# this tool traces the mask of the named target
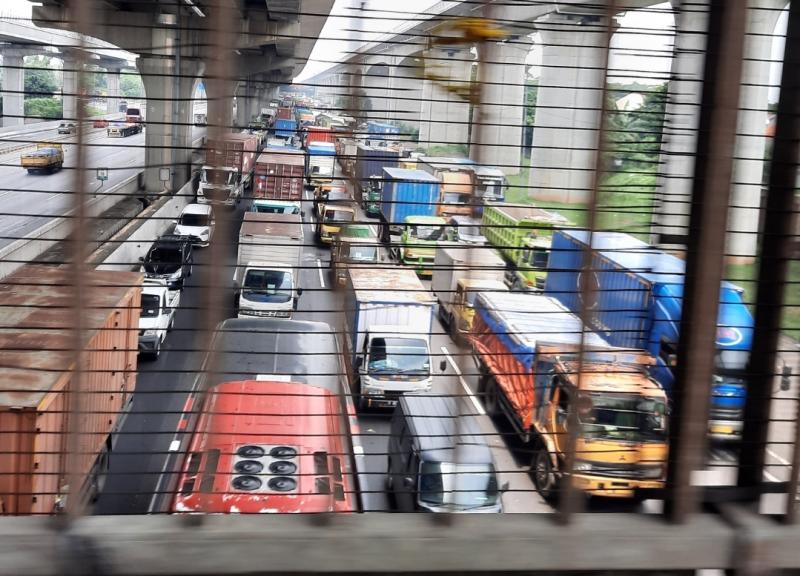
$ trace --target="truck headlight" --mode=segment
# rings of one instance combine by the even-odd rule
[[[663,477],[664,467],[659,465],[657,466],[648,466],[640,468],[640,474],[641,478],[648,479],[658,479]]]
[[[145,329],[143,336],[148,337],[158,336],[157,335],[157,330],[155,329],[147,329],[146,331]]]
[[[588,472],[592,471],[594,467],[591,462],[585,461],[578,461],[580,460],[574,462],[573,468],[575,472]]]
[[[183,270],[179,269],[173,273],[169,275],[169,279],[171,280],[175,280],[180,279],[182,274],[182,271]]]

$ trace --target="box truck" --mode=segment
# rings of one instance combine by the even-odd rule
[[[329,142],[317,142],[308,146],[306,156],[306,181],[311,187],[316,188],[323,184],[331,182],[334,176],[336,152],[334,144]]]
[[[475,179],[472,167],[468,165],[469,159],[423,156],[418,159],[417,164],[418,169],[429,173],[439,180],[441,184],[439,204],[437,208],[437,215],[443,216],[460,215],[473,216],[475,188]]]
[[[300,213],[303,191],[303,181],[305,170],[305,159],[302,151],[286,148],[267,148],[259,156],[256,162],[255,173],[255,184],[253,194],[254,202],[261,200],[271,200],[290,203],[297,208],[293,213]]]
[[[580,230],[558,230],[553,233],[552,249],[545,292],[557,298],[573,311],[580,310],[580,282],[591,282],[594,300],[590,303],[592,327],[612,345],[647,349],[659,363],[653,372],[670,395],[674,379],[671,369],[675,366],[679,336],[685,268],[685,261],[663,252],[629,235],[615,232],[594,232],[592,236],[593,256],[588,277],[582,278],[583,251],[589,240],[588,232]],[[711,437],[720,440],[735,440],[741,435],[745,397],[745,374],[752,342],[753,318],[743,300],[743,289],[724,281],[720,287],[720,303],[718,316],[716,368],[713,382],[709,383],[712,391],[709,430]]]
[[[401,154],[399,150],[390,148],[376,148],[365,145],[359,144],[356,149],[355,168],[356,189],[357,197],[365,210],[369,210],[368,203],[379,202],[380,194],[374,191],[370,196],[370,179],[374,176],[383,178],[383,168],[397,168]]]
[[[232,207],[238,203],[252,184],[255,162],[260,139],[257,135],[242,133],[228,134],[218,140],[211,139],[206,141],[206,158],[201,170],[201,179],[198,187],[197,198],[199,203],[221,204]]]
[[[301,216],[291,214],[266,214],[246,212],[239,233],[236,270],[233,279],[235,294],[235,310],[238,317],[263,317],[290,318],[298,303],[302,290],[299,285],[303,246],[303,230]]]

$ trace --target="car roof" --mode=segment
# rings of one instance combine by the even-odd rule
[[[207,215],[211,213],[212,209],[210,205],[204,204],[187,204],[182,211],[182,214],[194,214]]]
[[[443,462],[453,462],[458,458],[458,463],[488,464],[493,462],[491,451],[481,430],[476,416],[459,409],[458,400],[452,397],[435,395],[427,393],[411,393],[400,396],[400,409],[404,415],[410,431],[415,438],[423,460]]]
[[[165,234],[155,240],[154,245],[173,244],[191,244],[191,239],[189,236],[173,234]]]

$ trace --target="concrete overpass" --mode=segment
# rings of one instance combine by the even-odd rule
[[[232,31],[224,38],[225,46],[220,50],[218,30],[220,23],[213,7],[218,3],[201,0],[174,2],[129,2],[121,0],[105,0],[97,3],[91,36],[138,55],[137,66],[143,81],[147,100],[146,161],[145,185],[149,191],[161,190],[163,185],[159,178],[159,168],[172,168],[172,188],[177,189],[187,178],[191,151],[192,97],[197,84],[210,70],[210,62],[219,61],[221,54],[232,64],[222,77],[212,77],[205,83],[209,99],[209,112],[219,109],[222,127],[232,127],[233,96],[238,95],[239,120],[248,119],[260,103],[271,98],[282,84],[288,83],[303,68],[335,0],[248,0],[232,3]],[[69,16],[69,2],[62,0],[37,0],[33,10],[33,22],[40,27],[75,31],[76,19]]]
[[[481,5],[473,2],[440,2],[428,11],[437,18],[414,23],[364,45],[348,60],[306,81],[341,95],[359,89],[372,104],[367,116],[418,126],[420,146],[470,144],[470,155],[513,175],[520,170],[524,106],[525,60],[532,44],[531,34],[540,33],[544,65],[540,76],[528,193],[533,199],[583,204],[589,198],[596,161],[605,75],[605,18],[597,3],[571,2],[516,4],[500,3],[493,8],[494,17],[510,28],[512,36],[503,42],[486,44],[481,58],[489,67],[483,74],[483,130],[469,130],[476,120],[470,117],[468,104],[419,75],[422,56],[438,65],[437,74],[448,78],[451,86],[470,84],[476,59],[468,47],[428,50],[426,40],[440,20],[457,16],[480,15]],[[686,3],[672,0],[676,16],[673,60],[661,157],[653,241],[666,246],[682,245],[687,234],[707,24],[708,0]],[[786,0],[754,0],[751,5],[742,85],[730,229],[729,254],[734,259],[749,260],[755,254],[765,140],[771,37]],[[640,0],[617,3],[628,10],[658,4],[660,0]]]
[[[39,28],[29,21],[21,19],[0,18],[0,53],[3,58],[3,126],[16,126],[24,124],[24,57],[40,54],[48,55],[62,60],[64,78],[62,88],[63,114],[66,119],[76,118],[75,98],[76,86],[76,69],[72,51],[82,41],[78,34],[66,31]],[[121,54],[117,46],[92,38],[84,38],[84,44],[92,63],[107,70],[107,113],[117,112],[119,96],[119,75],[121,70],[132,66],[133,55]]]

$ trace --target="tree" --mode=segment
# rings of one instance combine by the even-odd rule
[[[25,76],[24,80],[25,98],[30,99],[40,98],[56,94],[60,90],[52,64],[52,59],[47,56],[34,56],[26,58],[25,67]]]
[[[141,77],[136,73],[124,72],[120,74],[120,90],[123,96],[127,98],[140,98],[144,97],[144,89]]]
[[[25,116],[33,118],[54,119],[59,119],[63,117],[63,113],[62,102],[53,98],[29,98],[24,101]]]
[[[107,76],[105,70],[95,65],[90,65],[86,67],[85,79],[85,83],[88,95],[91,97],[97,97],[105,95],[107,92]]]

